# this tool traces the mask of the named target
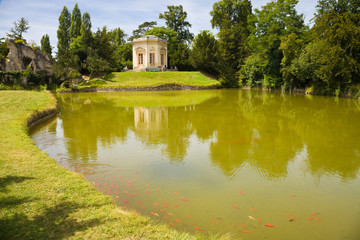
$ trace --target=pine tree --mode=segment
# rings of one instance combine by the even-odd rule
[[[70,35],[70,39],[76,38],[76,37],[80,36],[81,26],[81,13],[79,7],[78,9],[78,4],[76,4],[73,9],[71,18]]]

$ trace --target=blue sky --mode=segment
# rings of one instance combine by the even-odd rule
[[[210,17],[209,13],[212,9],[213,4],[218,0],[159,0],[155,1],[143,0],[111,0],[80,0],[76,1],[68,0],[0,0],[0,37],[6,37],[6,33],[10,30],[14,21],[23,17],[29,20],[30,24],[30,29],[24,34],[24,38],[29,41],[33,41],[39,45],[42,35],[49,34],[51,45],[56,46],[57,39],[56,34],[58,26],[58,18],[65,5],[71,13],[74,6],[77,2],[82,14],[86,11],[90,13],[92,24],[92,30],[95,31],[98,27],[107,26],[110,30],[119,27],[129,35],[142,23],[146,21],[157,21],[159,25],[165,25],[164,21],[158,19],[159,14],[167,10],[167,5],[183,5],[184,9],[188,14],[188,20],[192,25],[191,31],[195,34],[202,30],[211,30]],[[313,16],[317,0],[299,0],[297,7],[297,12],[305,14],[305,22],[308,23]],[[252,0],[253,8],[259,8],[271,0]],[[154,2],[157,4],[150,4]]]

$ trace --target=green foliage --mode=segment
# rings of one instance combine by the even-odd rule
[[[189,60],[193,67],[198,70],[206,72],[214,75],[218,75],[218,61],[219,48],[218,43],[213,34],[208,31],[201,31],[194,39],[190,56]]]
[[[220,73],[224,81],[223,82],[228,87],[236,87],[238,84],[238,80],[235,75],[243,64],[246,57],[250,55],[250,50],[248,47],[248,38],[249,34],[248,25],[248,18],[252,13],[252,6],[250,0],[221,0],[213,4],[213,9],[210,13],[212,18],[211,21],[212,27],[219,29],[218,38],[219,36],[220,62]]]
[[[86,44],[90,44],[91,40],[92,40],[92,36],[91,27],[92,27],[90,15],[88,12],[85,12],[82,17],[81,26],[81,28],[80,33],[83,40]]]
[[[5,65],[5,61],[7,56],[9,52],[9,50],[7,46],[7,42],[6,39],[2,38],[0,38],[0,68],[1,66],[1,65]]]
[[[17,40],[15,40],[15,43],[18,44],[24,44],[24,41],[21,39]]]
[[[280,69],[281,69],[281,62],[284,56],[282,50],[279,49],[281,42],[281,38],[289,35],[293,33],[302,38],[307,30],[307,27],[304,25],[303,14],[297,14],[295,7],[299,0],[276,0],[268,3],[259,10],[255,8],[255,14],[249,17],[249,29],[251,33],[249,37],[249,44],[254,54],[260,56],[264,59],[264,80],[264,84],[270,87],[280,87],[283,81]]]
[[[133,51],[131,43],[125,43],[123,44],[118,46],[116,49],[115,55],[116,65],[118,67],[118,71],[120,71],[126,66],[130,69],[134,68],[133,67],[132,56],[132,51]]]
[[[187,16],[187,12],[183,10],[183,6],[181,5],[177,6],[171,5],[173,6],[167,6],[168,9],[169,10],[159,14],[159,19],[164,19],[166,22],[166,26],[169,28],[174,30],[177,34],[177,39],[179,42],[186,43],[190,44],[194,36],[190,31],[189,28],[191,28],[191,24],[187,21],[186,20]]]
[[[28,32],[26,31],[30,28],[29,23],[29,21],[24,18],[22,18],[18,20],[13,22],[14,27],[10,29],[10,33],[6,33],[8,38],[15,40],[24,40],[22,34]]]
[[[282,76],[284,83],[284,87],[286,90],[290,90],[294,88],[305,88],[304,82],[299,80],[296,76],[297,72],[294,71],[293,62],[300,56],[301,52],[304,47],[304,41],[298,37],[295,33],[291,33],[291,34],[285,37],[281,37],[281,43],[279,49],[282,50],[283,56],[281,63],[281,70]]]
[[[52,48],[50,44],[50,41],[49,36],[50,35],[46,34],[42,36],[41,41],[41,50],[47,54],[48,54],[48,55],[51,60],[52,56]]]
[[[246,86],[255,87],[261,87],[264,79],[263,72],[264,62],[262,58],[260,56],[256,55],[250,55],[245,61],[244,65],[242,65],[239,75],[240,84],[243,86],[248,85]]]
[[[120,46],[126,43],[125,39],[127,35],[121,28],[117,28],[115,29],[111,32],[112,36],[112,40],[116,46]]]
[[[170,56],[170,66],[176,66],[177,69],[181,71],[189,71],[194,70],[189,60],[190,50],[187,44],[185,43],[179,43],[176,48],[175,51],[172,52]]]
[[[81,33],[80,34],[81,28],[81,12],[79,8],[78,9],[78,4],[76,3],[72,12],[71,19],[71,23],[69,31],[70,39],[70,40],[79,37]]]
[[[145,22],[139,25],[137,29],[133,31],[133,35],[129,38],[129,41],[131,41],[136,38],[144,36],[146,33],[146,32],[150,30],[157,25],[157,23],[156,21],[152,21],[150,22]]]
[[[60,65],[62,66],[66,66],[67,64],[67,59],[69,56],[69,52],[68,52],[70,45],[70,37],[69,33],[71,24],[71,17],[69,12],[65,5],[59,17],[59,26],[57,32],[57,36],[58,40],[57,47],[58,50],[57,55],[57,59]]]

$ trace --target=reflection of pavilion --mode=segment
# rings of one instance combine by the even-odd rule
[[[166,108],[153,108],[135,107],[134,110],[134,114],[135,130],[138,131],[147,131],[156,132],[168,127],[168,109]]]

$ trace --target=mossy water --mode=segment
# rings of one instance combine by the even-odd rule
[[[49,121],[33,130],[32,137],[38,146],[65,167],[84,174],[99,190],[114,197],[115,201],[129,211],[135,211],[180,230],[194,232],[199,231],[222,235],[231,233],[233,238],[254,239],[358,239],[360,235],[360,139],[360,105],[358,101],[323,97],[299,96],[248,90],[205,90],[201,91],[94,93],[61,94],[57,96],[60,112],[58,118]]]

